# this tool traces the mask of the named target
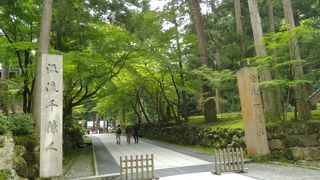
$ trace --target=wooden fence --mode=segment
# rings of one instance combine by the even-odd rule
[[[154,164],[154,157],[152,153],[151,156],[147,155],[146,154],[145,159],[143,155],[140,156],[136,155],[135,158],[131,155],[129,159],[128,156],[120,157],[120,179],[123,180],[134,180],[132,179],[139,180],[144,180],[157,179],[156,177],[155,179]]]
[[[241,147],[240,149],[236,148],[228,148],[226,149],[220,149],[215,151],[214,154],[214,160],[215,160],[214,164],[214,168],[215,168],[212,172],[219,175],[222,173],[220,172],[246,172],[247,169],[244,168],[243,151],[243,150]]]

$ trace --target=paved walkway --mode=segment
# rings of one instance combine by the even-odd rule
[[[155,172],[157,177],[162,177],[159,179],[168,180],[194,180],[219,179],[235,179],[239,180],[250,179],[282,179],[287,180],[314,179],[312,180],[320,179],[320,171],[313,170],[294,167],[269,164],[263,164],[251,163],[246,165],[249,169],[248,173],[243,174],[231,173],[224,173],[220,176],[210,174],[213,166],[212,163],[213,158],[205,154],[197,153],[180,146],[166,144],[154,141],[146,140],[139,141],[139,144],[127,144],[125,136],[121,137],[121,145],[116,144],[115,135],[113,134],[101,134],[99,135],[92,135],[94,149],[97,168],[96,174],[99,175],[119,173],[119,166],[120,156],[125,156],[147,154],[154,154],[155,162]]]
[[[97,173],[98,175],[119,173],[120,156],[125,156],[147,154],[154,154],[155,173],[157,177],[161,177],[161,179],[179,179],[179,178],[188,180],[191,179],[195,179],[195,177],[201,177],[200,179],[212,178],[213,175],[210,172],[213,166],[210,160],[214,158],[207,155],[201,155],[207,157],[197,158],[200,154],[194,153],[192,157],[191,152],[183,153],[173,150],[167,148],[161,147],[154,142],[150,143],[150,140],[145,140],[139,141],[139,144],[127,144],[125,137],[121,137],[121,144],[116,144],[115,138],[115,134],[101,134],[99,135],[92,135],[97,167]],[[223,175],[219,178],[226,176],[231,177],[231,176],[237,179],[253,179],[248,177],[233,173],[229,173],[228,175]]]

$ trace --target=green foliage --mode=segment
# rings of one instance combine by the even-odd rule
[[[1,169],[0,172],[0,179],[9,179],[11,176],[11,171],[8,169]]]
[[[279,80],[273,80],[260,82],[259,85],[262,89],[268,89],[277,88],[282,87],[280,88],[291,87],[289,88],[294,87],[304,84],[311,84],[312,82],[308,80],[294,80],[283,79]]]
[[[92,138],[87,136],[84,136],[84,140],[83,140],[85,144],[91,144],[92,142]]]
[[[224,82],[227,81],[235,79],[235,73],[227,69],[220,71],[216,71],[210,68],[204,67],[200,67],[200,68],[193,70],[194,75],[195,75],[201,78],[201,76],[204,80],[208,81],[212,88],[225,88],[223,85]]]
[[[187,126],[194,127],[192,126],[199,127],[207,127],[212,129],[223,128],[242,129],[244,128],[243,121],[242,117],[240,113],[224,113],[222,114],[218,114],[218,116],[219,120],[217,122],[213,123],[206,123],[203,116],[191,116],[189,120],[190,121],[184,124]]]
[[[8,125],[11,132],[15,135],[26,135],[31,134],[35,132],[35,123],[31,115],[29,114],[14,114],[13,116],[9,116],[9,125]]]
[[[170,121],[173,117],[182,117],[182,94],[185,93],[190,114],[200,114],[203,102],[211,98],[222,103],[226,112],[235,112],[240,110],[240,103],[237,85],[234,73],[239,69],[239,62],[248,57],[254,57],[253,39],[248,7],[242,4],[243,34],[237,34],[235,22],[233,1],[222,0],[217,3],[211,1],[206,4],[214,11],[203,14],[205,25],[205,33],[208,52],[208,60],[210,68],[201,67],[197,45],[197,40],[194,22],[189,20],[191,9],[190,4],[179,1],[169,1],[162,9],[150,10],[150,1],[77,1],[54,1],[51,38],[51,52],[64,55],[64,124],[67,134],[78,136],[82,133],[74,128],[72,115],[83,118],[84,111],[93,111],[113,117],[122,109],[125,113],[127,121],[135,121],[139,118],[143,120],[148,116],[151,121]],[[260,71],[269,69],[276,80],[261,82],[261,88],[280,88],[285,99],[291,88],[304,83],[313,83],[315,88],[319,87],[320,69],[320,32],[319,3],[315,1],[303,1],[293,0],[293,8],[297,15],[295,21],[302,24],[291,30],[288,25],[284,25],[283,9],[281,1],[273,1],[276,34],[267,34],[264,39],[270,56],[262,57],[248,58],[250,66],[257,66]],[[4,82],[9,86],[5,92],[9,94],[8,106],[16,104],[23,104],[25,113],[30,111],[35,68],[36,53],[33,51],[38,49],[38,42],[42,4],[40,0],[17,0],[0,3],[0,27],[3,34],[0,38],[0,62],[6,61],[11,71],[20,72]],[[298,38],[301,51],[302,59],[292,60],[289,54],[288,42],[293,36]],[[213,96],[203,99],[201,88],[204,83],[220,90],[222,95],[218,98]],[[269,28],[267,15],[266,1],[259,1],[262,24],[264,31]],[[309,74],[298,80],[293,80],[292,69],[297,65],[303,65]],[[21,131],[14,129],[15,133],[28,133],[33,132],[32,127],[20,122]],[[241,52],[238,41],[245,42],[245,52]],[[84,108],[85,104],[96,102],[95,107],[89,108]],[[4,124],[0,116],[0,131],[5,131]],[[145,114],[141,113],[143,106]],[[141,108],[138,99],[142,104]],[[89,116],[84,117],[88,120]],[[12,128],[16,127],[15,123]]]
[[[0,134],[1,134],[5,133],[8,129],[8,121],[6,116],[4,116],[0,111]]]
[[[16,156],[23,156],[25,154],[26,150],[27,149],[23,146],[19,145],[15,145],[14,150],[14,152]]]
[[[18,175],[22,177],[28,177],[27,172],[27,164],[25,160],[23,158],[19,156],[15,156],[13,159],[13,162],[14,168]]]
[[[28,50],[32,49],[33,50],[37,50],[39,45],[38,43],[32,42],[14,42],[16,43],[12,43],[5,46],[7,48],[13,50],[20,51],[24,50]]]
[[[144,136],[178,144],[188,144],[190,145],[199,144],[205,147],[212,147],[216,149],[231,147],[245,147],[244,138],[244,131],[241,129],[219,128],[215,129],[211,129],[204,127],[200,127],[194,128],[196,127],[180,126],[173,126],[167,125],[165,126],[161,124],[142,124],[141,132]]]
[[[64,153],[67,154],[72,153],[79,145],[83,143],[83,135],[79,126],[77,125],[79,124],[74,124],[74,125],[70,127],[66,127],[66,125],[63,130],[63,140],[64,138],[63,147]]]
[[[14,138],[14,141],[16,145],[24,146],[27,150],[29,152],[34,152],[34,150],[38,145],[39,147],[40,140],[38,135],[36,134],[28,134],[26,135],[21,135],[12,137]]]

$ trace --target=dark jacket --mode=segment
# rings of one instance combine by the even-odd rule
[[[137,136],[139,133],[139,126],[138,125],[134,125],[133,130],[133,135]]]

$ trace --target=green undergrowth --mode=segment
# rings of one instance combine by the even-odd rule
[[[84,154],[88,152],[92,154],[92,145],[88,146],[77,148],[70,153],[64,155],[63,160],[63,173],[64,175],[68,173],[76,163],[77,161],[78,160],[82,158],[82,157],[86,155]],[[92,143],[92,139],[90,137],[84,136],[84,144],[90,144]]]
[[[233,113],[227,113],[219,114],[218,116],[218,120],[215,122],[209,122],[209,123],[204,121],[204,116],[193,116],[189,117],[189,122],[185,123],[186,126],[195,127],[209,127],[213,129],[222,128],[231,128],[233,129],[237,128],[244,129],[244,126],[242,117],[240,112],[237,112]],[[312,116],[313,114],[312,120],[320,120],[320,108],[317,109],[312,111]],[[287,121],[292,121],[294,118],[294,112],[288,112],[287,115]],[[268,124],[272,124],[272,122],[265,122]]]
[[[65,174],[70,171],[70,170],[75,163],[79,157],[81,152],[84,149],[82,148],[78,148],[76,149],[71,153],[67,153],[69,154],[64,155],[63,160],[63,168],[64,174]]]
[[[313,120],[320,120],[320,102],[318,105],[319,108],[316,110],[312,111],[313,116]]]
[[[83,140],[84,138],[84,143],[87,144],[91,144],[92,142],[92,138],[88,137],[89,136],[84,136]]]
[[[11,175],[11,173],[9,169],[1,169],[0,172],[0,179],[9,179],[9,178]]]
[[[203,126],[207,127],[211,127],[212,129],[221,128],[238,128],[243,129],[243,123],[242,118],[240,113],[236,112],[237,113],[227,113],[219,114],[218,116],[218,120],[215,122],[209,122],[209,123],[204,121],[204,116],[192,116],[189,118],[189,122],[188,122],[184,125],[190,126],[203,127]]]

